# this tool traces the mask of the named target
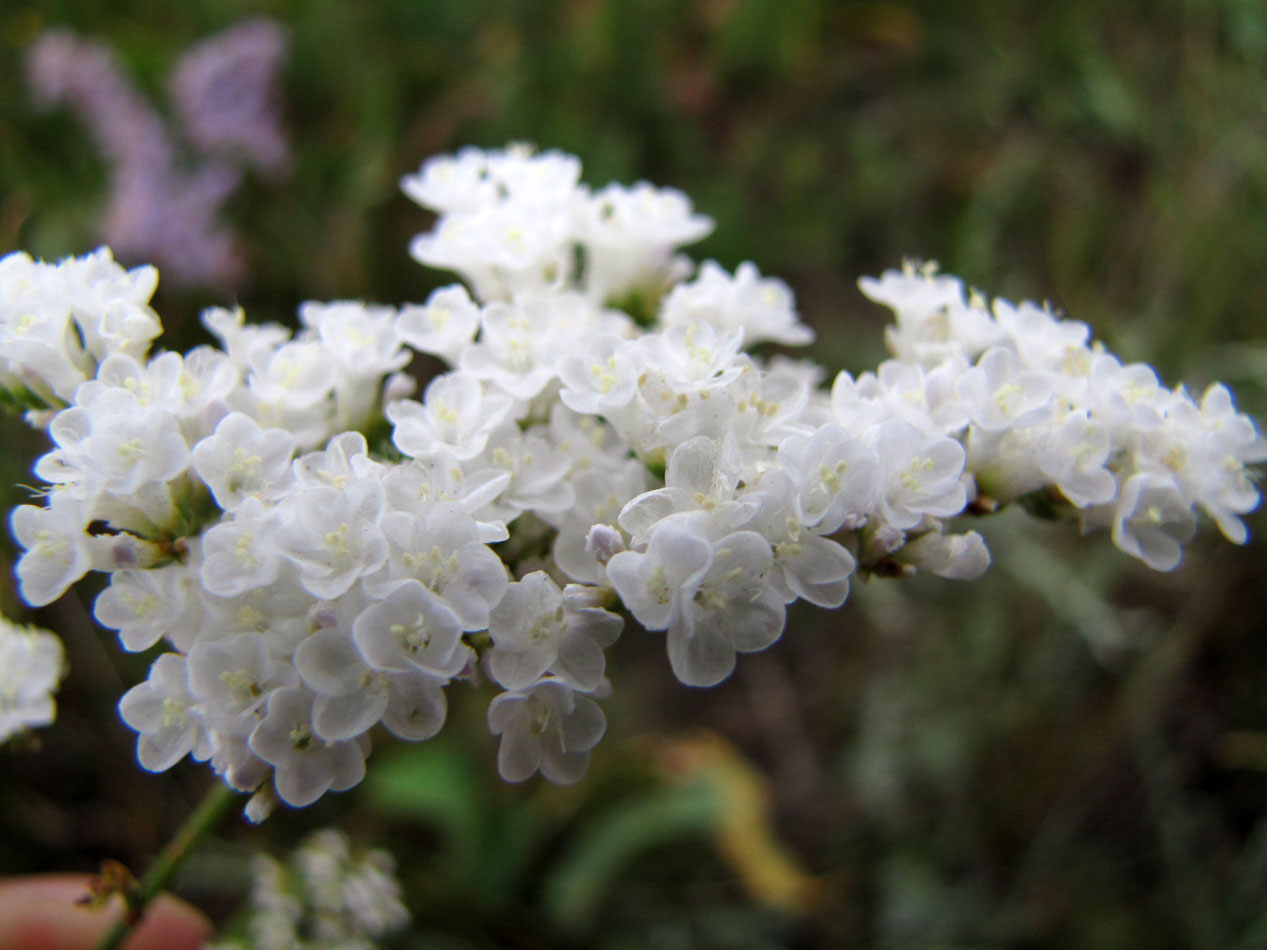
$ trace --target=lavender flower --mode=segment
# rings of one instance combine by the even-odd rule
[[[110,167],[108,196],[99,229],[102,238],[121,257],[154,261],[173,282],[233,288],[245,277],[245,257],[232,231],[219,220],[219,209],[240,184],[244,165],[274,174],[282,172],[289,154],[281,128],[276,76],[285,52],[285,33],[270,20],[252,19],[238,24],[185,52],[171,74],[170,93],[186,139],[204,157],[197,161],[185,160],[168,124],[125,74],[115,53],[106,46],[62,30],[48,31],[28,52],[28,73],[34,98],[41,107],[69,106],[87,126],[97,148]]]
[[[190,49],[180,59],[170,77],[169,92],[175,110],[182,122],[187,139],[204,153],[232,152],[249,161],[258,171],[278,173],[288,160],[288,148],[281,125],[281,113],[276,78],[286,54],[286,33],[276,22],[258,17],[241,22]]]
[[[114,166],[165,168],[173,163],[172,143],[161,117],[124,73],[115,52],[101,43],[82,39],[67,30],[50,30],[34,43],[28,54],[28,77],[36,105],[46,108],[62,105],[70,107],[87,127],[100,153]]]

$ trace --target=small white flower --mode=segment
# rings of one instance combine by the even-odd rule
[[[379,525],[384,505],[382,482],[365,480],[355,482],[342,489],[322,486],[308,486],[288,499],[287,510],[289,518],[275,533],[275,549],[298,567],[301,583],[315,598],[332,599],[344,593],[362,577],[370,575],[385,563],[389,547]]]
[[[796,488],[782,469],[772,471],[761,483],[764,493],[764,504],[752,525],[770,544],[774,561],[768,581],[786,604],[800,598],[821,607],[835,608],[844,603],[849,591],[849,578],[856,566],[854,557],[842,545],[819,535],[820,527],[808,528],[792,502]]]
[[[156,407],[143,405],[126,389],[111,388],[102,392],[88,407],[74,406],[58,414],[49,426],[49,434],[56,443],[65,462],[82,472],[85,483],[94,491],[107,491],[124,496],[135,494],[149,484],[169,481],[183,472],[189,464],[191,453],[174,415]]]
[[[508,416],[513,406],[512,400],[503,393],[486,393],[480,381],[469,373],[454,372],[434,378],[426,388],[422,404],[409,400],[399,400],[386,407],[386,416],[394,425],[392,440],[402,453],[424,460],[442,451],[448,452],[459,462],[468,460],[479,454],[487,444],[490,432]]]
[[[207,759],[212,751],[210,737],[203,721],[195,708],[196,700],[190,692],[185,657],[174,653],[164,653],[155,660],[146,681],[127,691],[119,702],[120,715],[129,727],[138,732],[137,757],[143,767],[153,772],[164,771],[188,754],[199,760]]]
[[[313,803],[328,791],[343,791],[360,783],[365,773],[364,754],[356,741],[324,742],[315,732],[312,719],[315,695],[302,687],[278,689],[270,695],[265,716],[251,734],[249,742],[252,751],[274,767],[274,785],[280,798],[294,807],[303,807]]]
[[[10,517],[10,526],[14,537],[25,550],[16,567],[23,599],[33,606],[43,606],[57,599],[91,568],[91,554],[85,527],[90,519],[78,501],[65,492],[52,491],[47,507],[23,505],[14,508]]]
[[[1073,505],[1080,508],[1110,503],[1117,494],[1117,480],[1107,467],[1112,449],[1108,429],[1091,420],[1085,412],[1071,412],[1057,426],[1048,428],[1048,440],[1043,449],[1036,453],[1035,462],[1043,473]]]
[[[907,529],[918,525],[925,516],[947,517],[959,514],[967,503],[967,494],[961,479],[965,461],[965,451],[957,441],[946,437],[928,438],[908,423],[894,419],[882,424],[876,429],[871,441],[881,467],[880,514],[894,528]]]
[[[282,569],[282,554],[278,547],[283,515],[279,510],[267,507],[258,498],[248,497],[232,515],[208,529],[202,540],[203,561],[200,570],[201,583],[209,592],[229,598],[273,583]]]
[[[282,429],[261,429],[254,420],[242,413],[231,413],[220,421],[213,434],[194,445],[192,456],[194,470],[207,484],[220,507],[228,512],[235,509],[249,496],[270,500],[278,499],[287,488],[292,476],[290,461],[296,443],[290,433]]]
[[[667,518],[686,516],[707,524],[714,536],[736,530],[751,518],[760,502],[756,496],[736,493],[737,475],[726,463],[722,445],[706,436],[697,436],[676,446],[668,461],[664,487],[642,493],[627,503],[620,513],[619,524],[631,537],[631,543],[636,546],[645,544],[653,530]]]
[[[961,374],[955,392],[975,425],[987,430],[996,430],[1029,426],[1043,421],[1050,411],[1052,384],[1047,374],[1025,370],[1012,350],[999,346],[986,351],[977,364]]]
[[[644,181],[629,187],[612,183],[579,203],[577,210],[578,235],[584,244],[586,255],[585,283],[587,292],[596,300],[609,300],[638,290],[653,296],[673,277],[673,252],[677,247],[695,242],[708,234],[714,228],[712,219],[694,212],[687,196],[673,189],[658,189]]]
[[[498,758],[499,772],[506,781],[523,782],[538,770],[547,779],[558,784],[570,784],[580,779],[588,767],[590,750],[599,742],[606,728],[605,717],[596,703],[557,679],[547,678],[527,689],[504,692],[493,699],[488,711],[488,724],[492,734],[501,736]]]
[[[218,715],[238,716],[256,712],[267,700],[269,693],[276,688],[296,685],[295,669],[270,651],[267,639],[254,633],[245,633],[216,640],[199,642],[188,652],[187,663],[188,684],[191,695],[206,707],[214,706]]]
[[[1138,473],[1129,477],[1122,487],[1116,506],[1112,530],[1112,542],[1122,550],[1138,558],[1155,570],[1168,571],[1175,569],[1182,559],[1182,545],[1191,540],[1196,530],[1196,523],[1191,504],[1180,492],[1173,480],[1153,473]]]
[[[375,669],[391,672],[422,671],[443,680],[459,674],[471,660],[472,652],[461,640],[461,629],[457,618],[442,600],[416,580],[407,580],[400,583],[382,600],[371,605],[357,617],[352,627],[352,636],[362,656]]]
[[[763,278],[753,263],[743,262],[732,277],[713,261],[705,261],[694,280],[680,284],[669,293],[662,305],[658,320],[665,326],[706,324],[724,331],[742,329],[746,343],[755,343],[767,340],[788,345],[803,345],[813,341],[813,330],[799,321],[791,291],[783,281],[773,278]]]
[[[585,349],[579,353],[560,353],[557,369],[563,387],[558,396],[563,404],[576,413],[607,415],[625,408],[637,396],[637,381],[643,367],[641,358],[642,349],[621,335],[610,333],[595,336],[586,341]]]
[[[293,660],[306,685],[317,694],[313,709],[313,730],[325,741],[337,741],[351,739],[363,734],[381,720],[398,736],[415,741],[427,738],[437,733],[443,725],[447,709],[443,688],[448,678],[419,670],[397,673],[384,672],[367,665],[348,631],[336,628],[328,628],[315,632],[301,643]]]
[[[382,517],[381,528],[390,545],[385,573],[366,581],[367,588],[377,593],[393,587],[402,579],[416,579],[439,596],[458,618],[465,631],[481,630],[487,627],[490,608],[500,600],[508,582],[506,567],[498,555],[482,542],[479,525],[468,511],[457,502],[433,502],[414,507],[413,511],[393,511]]]
[[[404,342],[415,350],[437,356],[454,366],[460,353],[472,343],[480,324],[480,309],[471,299],[465,287],[459,284],[441,288],[433,292],[423,306],[409,305],[401,308],[397,320],[397,331]]]
[[[860,440],[851,437],[838,425],[830,423],[815,430],[812,435],[792,435],[779,446],[776,461],[795,487],[794,504],[799,521],[819,534],[832,534],[841,527],[856,528],[865,520],[866,514],[874,509],[879,487],[879,463],[873,450]]]
[[[103,625],[119,631],[120,640],[126,650],[137,652],[148,649],[180,625],[181,619],[191,604],[197,601],[198,572],[184,564],[175,563],[142,570],[120,570],[111,574],[110,585],[99,594],[94,603],[94,617]]]
[[[981,535],[975,531],[949,535],[934,531],[921,536],[900,549],[897,556],[900,561],[918,569],[956,580],[972,580],[982,575],[991,563],[990,554]]]
[[[575,689],[592,693],[602,681],[604,666],[603,649],[611,644],[619,634],[622,624],[620,617],[596,607],[586,606],[579,587],[569,584],[569,597],[543,572],[537,571],[512,584],[491,614],[488,628],[495,647],[489,655],[489,668],[494,678],[505,688],[513,690],[528,688],[548,672]]]
[[[675,595],[677,608],[667,631],[667,644],[670,664],[679,681],[689,686],[712,686],[724,680],[734,669],[737,652],[754,652],[766,649],[780,637],[785,623],[784,600],[769,579],[774,557],[768,541],[755,531],[739,531],[712,543],[712,562],[695,584],[681,588]]]

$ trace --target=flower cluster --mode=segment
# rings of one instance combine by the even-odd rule
[[[244,928],[248,939],[218,942],[208,950],[374,950],[376,939],[398,931],[409,923],[409,914],[402,902],[393,857],[385,851],[354,852],[344,834],[331,828],[308,835],[286,864],[263,854],[255,859],[250,909]]]
[[[489,679],[499,687],[487,711],[504,778],[576,781],[605,729],[606,654],[623,627],[619,606],[647,630],[664,633],[671,670],[685,685],[712,686],[732,673],[738,654],[763,650],[781,637],[793,601],[840,607],[855,573],[927,571],[958,580],[978,577],[991,559],[979,532],[951,530],[950,519],[1017,500],[1111,530],[1117,546],[1161,570],[1175,567],[1201,508],[1238,544],[1258,495],[1247,466],[1267,458],[1267,443],[1219,385],[1198,401],[1089,342],[1087,328],[1030,304],[988,303],[930,269],[889,273],[862,288],[897,311],[887,336],[895,358],[857,379],[842,372],[828,389],[818,365],[744,350],[765,340],[793,346],[811,340],[787,286],[745,262],[732,273],[709,261],[696,270],[678,251],[712,227],[679,192],[642,185],[588,190],[574,158],[515,147],[432,159],[403,188],[439,216],[412,247],[420,261],[457,271],[468,283],[441,288],[421,305],[303,304],[299,331],[247,324],[240,312],[209,310],[203,320],[221,346],[146,355],[156,325],[146,303],[152,271],[123,272],[105,254],[48,266],[17,254],[0,262],[0,383],[41,399],[53,448],[35,467],[49,486],[45,503],[17,508],[11,526],[26,551],[17,569],[28,602],[49,603],[89,569],[111,574],[94,612],[132,650],[167,648],[119,705],[147,769],[163,770],[187,755],[206,760],[235,788],[260,791],[250,813],[261,815],[274,794],[295,807],[360,782],[375,726],[408,740],[428,739],[443,726],[450,682]],[[449,367],[417,394],[403,372],[414,351],[439,357]],[[30,318],[44,349],[11,348]]]
[[[0,744],[29,729],[52,724],[56,715],[54,695],[64,670],[64,656],[61,642],[53,633],[33,627],[20,627],[0,617]]]
[[[909,265],[902,271],[860,281],[863,292],[893,309],[897,318],[886,338],[896,358],[856,380],[841,375],[832,390],[837,415],[866,411],[876,403],[918,405],[923,422],[955,435],[967,449],[966,470],[974,479],[980,502],[992,506],[1019,499],[1074,517],[1085,531],[1109,527],[1114,545],[1155,569],[1169,571],[1180,565],[1183,545],[1196,533],[1196,509],[1203,510],[1231,542],[1245,544],[1248,530],[1240,517],[1256,508],[1260,497],[1249,465],[1267,460],[1267,444],[1249,417],[1236,412],[1230,391],[1220,383],[1209,386],[1198,401],[1185,387],[1164,388],[1152,366],[1124,363],[1091,338],[1089,328],[1029,302],[986,301],[978,294],[965,294],[959,279],[937,274],[935,267]]]
[[[180,144],[165,121],[127,77],[111,48],[62,30],[49,30],[29,49],[28,70],[34,99],[41,106],[68,105],[82,118],[110,169],[110,193],[100,231],[119,255],[153,260],[175,282],[234,286],[244,277],[243,254],[233,233],[218,219],[220,207],[241,183],[243,165],[275,174],[285,166],[288,150],[281,126],[276,79],[286,52],[286,35],[271,19],[247,19],[189,49],[172,69],[170,93],[186,139],[201,156],[194,164],[182,160]]]

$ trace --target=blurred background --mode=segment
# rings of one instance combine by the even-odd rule
[[[854,282],[912,257],[931,258],[989,294],[1051,301],[1128,359],[1152,362],[1168,384],[1231,383],[1241,408],[1267,419],[1267,8],[1257,0],[866,2],[815,0],[363,0],[248,3],[234,0],[10,0],[0,12],[0,248],[55,258],[92,249],[123,219],[204,261],[198,241],[208,238],[229,266],[184,274],[172,257],[155,300],[173,350],[205,342],[196,317],[204,305],[241,303],[250,319],[288,321],[306,298],[414,302],[450,279],[409,259],[407,240],[430,224],[397,183],[433,153],[523,141],[578,154],[590,185],[643,180],[684,190],[718,228],[689,252],[733,268],[745,259],[788,282],[819,338],[811,354],[829,368],[861,372],[883,359],[884,311],[863,299]],[[415,922],[391,947],[816,948],[1257,948],[1267,946],[1267,679],[1263,514],[1250,517],[1251,544],[1237,550],[1208,526],[1174,574],[1157,575],[1095,538],[1008,511],[976,522],[995,554],[992,571],[969,586],[934,578],[859,583],[841,611],[794,610],[783,641],[712,691],[691,691],[672,680],[659,637],[630,627],[612,653],[608,734],[580,786],[502,784],[484,719],[487,691],[453,686],[446,731],[420,746],[381,742],[363,786],[250,829],[235,816],[184,871],[176,889],[231,928],[257,848],[283,853],[308,830],[330,823],[395,854]],[[159,777],[141,771],[114,704],[149,665],[92,625],[90,590],[30,615],[16,597],[4,538],[0,610],[59,631],[72,669],[60,693],[60,719],[25,748],[0,750],[0,873],[93,869],[106,857],[143,870],[211,780],[206,767],[187,763]],[[202,148],[173,78],[207,38],[260,14],[280,25],[275,95],[262,112],[285,136],[281,158]],[[127,123],[93,122],[73,83],[28,75],[32,47],[53,28],[114,52],[95,62],[133,98]],[[3,485],[25,485],[41,439],[4,419]],[[150,132],[172,150],[133,154]]]

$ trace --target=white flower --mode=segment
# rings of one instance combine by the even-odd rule
[[[270,695],[265,716],[250,735],[249,746],[260,758],[274,766],[274,785],[280,798],[294,807],[303,807],[313,803],[328,791],[342,791],[359,784],[365,773],[364,754],[356,741],[325,742],[315,734],[312,719],[314,695],[302,687],[278,689]]]
[[[596,300],[609,300],[638,290],[653,296],[673,277],[673,250],[679,246],[692,243],[707,235],[714,228],[712,219],[694,212],[687,196],[673,189],[658,189],[644,181],[629,187],[612,183],[579,203],[577,210],[577,230],[586,252],[585,284],[587,292]]]
[[[638,377],[642,370],[641,348],[618,333],[606,333],[586,339],[584,351],[577,353],[561,352],[557,365],[558,373],[563,385],[559,397],[566,407],[577,413],[608,414],[625,408],[636,397]]]
[[[245,374],[250,367],[259,365],[278,347],[290,338],[290,331],[278,324],[246,324],[244,311],[240,308],[233,310],[214,307],[203,311],[200,319],[208,331],[218,339],[229,362],[239,373]]]
[[[960,513],[966,505],[967,495],[961,477],[964,468],[965,454],[963,447],[953,439],[942,437],[928,438],[908,423],[894,419],[879,425],[870,441],[880,462],[882,475],[879,510],[884,519],[895,528],[908,529],[917,526],[925,516],[948,517]]]
[[[504,692],[493,699],[488,711],[488,722],[491,733],[501,736],[498,758],[499,772],[506,781],[522,782],[539,770],[544,777],[557,784],[570,784],[580,779],[588,768],[589,752],[601,738],[606,728],[605,718],[596,703],[557,679],[547,678],[527,689]]]
[[[142,358],[150,342],[162,331],[160,321],[147,304],[157,284],[157,271],[147,266],[125,272],[113,259],[107,247],[80,258],[67,258],[55,264],[34,261],[22,251],[0,257],[0,388],[26,388],[53,404],[71,401],[78,385],[93,375],[96,364],[114,352]]]
[[[670,664],[678,680],[689,686],[711,686],[722,681],[735,669],[736,653],[765,650],[781,636],[785,620],[784,600],[769,580],[774,558],[768,541],[755,531],[739,531],[712,543],[712,563],[695,584],[676,592],[678,608],[666,634]]]
[[[50,494],[48,507],[24,505],[14,508],[10,517],[12,535],[25,550],[16,567],[23,599],[33,606],[43,606],[55,600],[91,568],[91,555],[85,527],[89,520],[79,502],[66,493],[55,490]]]
[[[888,415],[905,420],[930,435],[952,435],[966,426],[971,419],[956,391],[960,379],[968,367],[962,358],[952,357],[932,368],[898,360],[887,360],[879,366],[874,376],[875,397]]]
[[[410,456],[424,459],[445,450],[459,461],[466,461],[479,454],[487,444],[490,432],[508,416],[513,406],[512,400],[503,393],[486,393],[478,379],[468,373],[452,372],[435,378],[426,387],[423,404],[410,400],[399,400],[386,407],[386,416],[394,425],[392,440],[400,451]]]
[[[243,413],[231,413],[220,421],[213,434],[194,445],[192,456],[194,470],[209,487],[219,506],[226,511],[235,510],[248,496],[269,500],[279,499],[288,486],[292,475],[290,463],[295,446],[295,439],[284,429],[261,429],[253,419]]]
[[[301,448],[317,444],[328,434],[331,411],[330,397],[338,381],[338,368],[326,347],[316,342],[299,341],[285,343],[275,349],[254,349],[250,355],[250,371],[247,382],[248,390],[255,407],[249,412],[264,426],[288,428]]]
[[[124,389],[108,388],[100,393],[88,407],[74,406],[58,414],[49,425],[49,434],[58,446],[65,463],[81,471],[89,491],[107,491],[124,496],[137,493],[149,483],[166,482],[181,474],[190,462],[190,451],[175,417],[159,408],[142,404],[132,393]]]
[[[462,371],[489,383],[518,400],[533,400],[556,376],[556,365],[560,357],[581,340],[605,330],[615,332],[625,327],[626,320],[598,310],[590,300],[577,293],[555,292],[550,294],[524,293],[516,296],[512,303],[492,303],[481,311],[481,331],[478,343],[463,349],[458,362]]]
[[[513,147],[503,151],[461,156],[456,162],[427,163],[420,176],[403,181],[409,196],[442,212],[432,233],[416,236],[410,247],[411,254],[422,263],[457,271],[465,276],[481,300],[505,300],[524,289],[544,289],[563,285],[572,275],[573,210],[582,197],[577,185],[581,165],[575,158],[555,152],[536,154],[526,147]]]
[[[509,521],[522,512],[530,510],[546,518],[566,512],[573,505],[575,497],[572,485],[566,481],[571,464],[570,459],[547,440],[538,435],[522,433],[517,426],[507,423],[494,432],[480,461],[491,468],[509,473],[511,477],[496,500],[497,508],[505,512],[505,520]]]
[[[508,690],[526,689],[549,672],[572,688],[587,692],[595,690],[602,680],[604,665],[603,649],[611,644],[619,634],[622,624],[620,617],[594,606],[587,606],[583,592],[587,589],[571,584],[566,595],[544,572],[536,571],[511,585],[490,615],[489,630],[495,647],[489,655],[489,668],[494,678]]]
[[[981,535],[975,531],[949,535],[934,531],[921,536],[900,549],[897,556],[900,561],[918,569],[956,580],[973,580],[985,572],[991,561],[990,554]]]
[[[431,737],[442,728],[447,709],[443,688],[448,678],[420,670],[392,673],[377,670],[366,663],[348,631],[337,628],[326,628],[313,633],[301,643],[295,654],[294,663],[306,685],[317,694],[313,709],[312,725],[317,735],[327,742],[352,739],[366,732],[381,720],[395,735],[414,741]]]
[[[856,528],[864,521],[867,513],[874,509],[879,485],[879,463],[874,452],[864,443],[848,435],[840,426],[830,423],[816,429],[812,435],[795,435],[788,438],[779,446],[776,458],[779,466],[795,486],[794,505],[799,521],[819,534],[832,534],[841,527]]]
[[[342,594],[362,577],[371,574],[386,562],[388,546],[379,525],[384,506],[384,494],[381,482],[363,479],[341,489],[317,485],[305,487],[287,501],[288,520],[275,532],[276,549],[298,567],[301,583],[315,597],[329,600]]]
[[[626,504],[645,490],[650,477],[645,467],[637,460],[628,460],[616,471],[590,469],[574,475],[572,481],[576,501],[559,518],[558,530],[552,550],[555,563],[572,579],[580,582],[602,584],[605,577],[602,564],[593,557],[590,548],[590,539],[597,527],[613,532],[613,543],[619,538],[618,547],[606,546],[609,555],[626,546],[616,526],[620,513]]]
[[[252,950],[372,950],[373,940],[407,925],[410,916],[401,901],[401,887],[394,875],[394,862],[386,851],[357,852],[350,847],[345,834],[332,828],[309,834],[285,866],[267,855],[258,854],[253,862],[251,904],[245,927]],[[244,943],[216,943],[216,950],[245,950]]]
[[[975,425],[987,430],[995,430],[1028,426],[1042,421],[1049,411],[1052,386],[1048,375],[1024,370],[1014,352],[1001,346],[987,351],[975,365],[960,376],[956,389],[958,397]]]
[[[145,682],[128,690],[119,701],[119,712],[126,724],[138,733],[137,756],[141,765],[149,771],[164,771],[188,754],[199,760],[208,758],[212,751],[209,734],[203,721],[194,708],[196,701],[190,692],[185,657],[174,653],[164,653],[156,659]]]
[[[174,563],[160,567],[141,570],[119,570],[111,575],[110,584],[95,599],[93,613],[98,622],[119,632],[120,640],[126,650],[136,652],[148,649],[170,632],[177,628],[190,605],[197,602],[198,572],[181,563]]]
[[[512,477],[509,472],[479,467],[475,462],[460,463],[450,454],[440,449],[425,460],[411,460],[387,469],[382,478],[388,507],[392,511],[416,511],[433,502],[455,502],[477,519],[496,517],[486,513],[491,504],[506,488]],[[477,520],[479,539],[486,544],[507,539],[507,532],[504,523],[487,520]]]
[[[1129,478],[1122,487],[1116,506],[1112,530],[1112,542],[1122,550],[1138,558],[1155,570],[1168,571],[1175,569],[1182,559],[1182,545],[1191,539],[1196,530],[1196,522],[1190,502],[1185,499],[1172,479],[1152,473],[1137,473]]]
[[[753,496],[736,494],[737,475],[727,469],[720,444],[705,436],[698,436],[677,445],[668,461],[665,487],[642,493],[625,505],[619,516],[620,526],[629,533],[634,546],[645,544],[656,526],[669,517],[687,516],[706,523],[715,535],[724,534],[737,529],[751,518],[761,500]]]
[[[821,527],[808,528],[793,503],[795,488],[785,471],[775,469],[762,480],[763,506],[751,525],[770,543],[774,558],[769,582],[786,604],[802,598],[820,607],[835,608],[844,603],[849,591],[849,578],[856,566],[854,557],[841,545],[820,535]]]
[[[488,153],[474,148],[465,148],[455,156],[442,155],[433,157],[424,162],[418,174],[402,177],[401,189],[413,200],[424,207],[443,212],[459,212],[472,210],[498,198],[497,184],[488,175]]]
[[[654,395],[648,398],[654,410],[659,411],[654,400],[707,391],[716,391],[728,385],[746,369],[747,363],[737,359],[743,342],[743,329],[723,330],[707,324],[674,324],[660,332],[642,337],[639,342],[644,351],[641,358],[655,384],[649,386]],[[671,397],[662,397],[657,391],[660,387],[672,393]]]
[[[1107,428],[1093,421],[1083,412],[1070,412],[1057,427],[1049,428],[1046,445],[1035,456],[1036,465],[1073,505],[1080,508],[1110,503],[1117,494],[1117,480],[1107,467],[1113,449]]]
[[[369,458],[367,442],[364,435],[358,432],[349,431],[333,436],[322,450],[309,452],[294,461],[293,470],[296,480],[303,486],[333,487],[340,490],[363,478],[377,479],[384,471],[383,466]]]
[[[65,662],[62,644],[59,638],[50,632],[32,627],[22,627],[0,617],[0,744],[25,729],[50,725],[56,717],[56,705],[53,695],[64,672]]]
[[[230,597],[273,584],[282,568],[282,554],[278,546],[283,512],[267,506],[256,497],[248,497],[230,516],[208,529],[202,540],[203,561],[200,570],[202,585],[213,594]]]
[[[763,650],[779,638],[785,619],[784,602],[768,578],[774,562],[770,544],[755,531],[738,531],[710,543],[690,530],[685,521],[669,519],[653,531],[646,552],[625,551],[613,556],[607,566],[609,578],[625,605],[648,630],[668,629],[669,660],[677,678],[689,686],[712,686],[726,678],[734,668],[736,653]]]
[[[433,292],[423,306],[408,305],[401,308],[397,320],[397,332],[404,343],[416,350],[437,356],[453,365],[462,351],[471,344],[480,325],[480,309],[471,299],[465,287],[459,284],[441,288]]]
[[[394,588],[384,599],[369,606],[357,617],[352,627],[352,636],[362,656],[375,669],[391,672],[406,672],[418,670],[445,681],[461,672],[471,660],[472,652],[461,640],[461,629],[457,618],[442,600],[416,580],[405,580]]]
[[[239,635],[196,643],[187,655],[187,670],[190,693],[206,708],[213,707],[218,715],[238,716],[255,712],[262,707],[273,689],[296,685],[295,668],[270,651],[267,639],[255,633],[244,633]]]
[[[334,426],[343,429],[364,427],[372,418],[380,382],[384,376],[405,366],[412,356],[402,348],[397,328],[397,314],[393,308],[367,305],[359,302],[342,301],[333,303],[306,302],[299,308],[299,316],[302,323],[314,332],[337,369],[334,391],[336,406]]]
[[[680,284],[671,291],[662,304],[658,319],[664,326],[706,324],[724,331],[742,329],[746,343],[755,343],[767,340],[788,345],[803,345],[813,341],[813,330],[799,321],[791,291],[782,280],[762,277],[752,262],[742,262],[732,278],[715,261],[705,261],[694,281]]]
[[[431,502],[407,511],[393,511],[382,517],[381,528],[390,545],[385,574],[365,582],[374,593],[394,587],[401,579],[413,578],[438,595],[458,618],[465,631],[481,630],[487,627],[490,608],[500,600],[508,583],[506,567],[498,556],[482,542],[479,525],[468,511],[457,502]]]
[[[1234,543],[1245,544],[1249,532],[1240,517],[1257,508],[1261,497],[1247,465],[1267,461],[1267,442],[1250,418],[1236,412],[1230,391],[1221,384],[1213,384],[1205,391],[1200,404],[1199,433],[1187,455],[1208,459],[1209,464],[1199,466],[1197,492],[1198,502],[1214,520],[1225,537]]]

